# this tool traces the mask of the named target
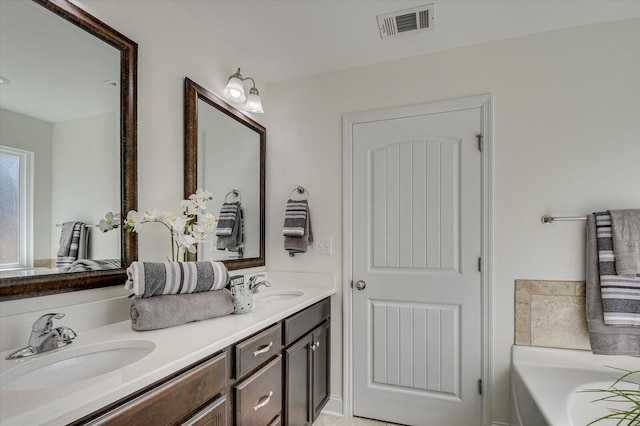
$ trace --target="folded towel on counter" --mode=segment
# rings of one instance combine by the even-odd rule
[[[599,276],[602,298],[604,324],[631,327],[640,327],[640,276],[622,276],[617,274],[613,244],[610,212],[594,212],[596,223]]]
[[[640,209],[634,210],[612,210],[609,212],[611,217],[611,225],[616,271],[618,275],[627,276],[632,276],[640,274]]]
[[[85,259],[79,259],[71,264],[67,272],[74,272],[97,271],[102,270],[117,269],[122,267],[122,262],[118,259],[101,259],[97,260]]]
[[[233,222],[231,225],[230,233],[227,233],[228,220],[226,220],[222,223],[223,227],[220,233],[218,231],[222,221],[220,218],[216,230],[217,241],[216,239],[216,248],[219,250],[227,250],[237,252],[241,252],[244,247],[244,212],[239,202],[232,204],[237,204],[237,208],[233,214]],[[220,214],[223,215],[224,204]]]
[[[610,326],[604,324],[602,297],[599,272],[599,260],[597,242],[596,221],[594,215],[587,215],[586,272],[586,314],[591,348],[594,354],[640,356],[640,328]]]
[[[313,234],[309,207],[307,200],[288,200],[285,211],[285,219],[283,231],[284,239],[284,248],[292,256],[298,253],[304,253],[308,250],[308,245],[313,243]]]
[[[184,324],[228,315],[233,312],[233,298],[227,289],[199,293],[159,296],[151,298],[133,298],[130,309],[132,329],[136,331],[145,331],[166,328]]]
[[[172,294],[184,294],[204,292],[222,289],[227,283],[229,275],[226,266],[221,262],[208,261],[194,262],[167,262],[163,263],[143,262],[135,261],[127,270],[128,278],[124,288],[132,291],[135,295],[145,298],[156,296]]]
[[[69,267],[73,262],[79,259],[87,258],[88,236],[87,228],[85,224],[81,222],[66,222],[62,224],[61,237],[57,254],[56,267],[61,268]]]

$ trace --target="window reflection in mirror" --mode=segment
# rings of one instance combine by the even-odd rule
[[[108,211],[120,213],[120,51],[32,1],[0,1],[0,74],[11,82],[0,85],[0,145],[4,151],[21,151],[32,158],[34,168],[26,174],[26,181],[14,181],[19,174],[2,165],[2,206],[10,196],[18,200],[18,212],[2,208],[2,277],[24,276],[89,270],[79,265],[69,269],[75,259],[109,260],[98,269],[121,268],[121,252],[120,231],[103,233],[95,226]],[[69,222],[85,223],[81,235],[67,243],[69,247],[65,253],[62,238],[63,224]],[[17,234],[17,241],[11,242],[4,236]],[[4,185],[7,173],[9,177],[11,184]],[[59,262],[66,252],[66,263]],[[76,242],[80,250],[74,251]],[[9,192],[12,186],[17,193]]]

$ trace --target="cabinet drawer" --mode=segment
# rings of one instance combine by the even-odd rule
[[[180,421],[186,416],[194,412],[226,388],[227,372],[227,363],[226,352],[192,368],[180,375],[118,407],[88,424],[95,425],[124,425],[130,426],[139,425],[168,425],[175,424]]]
[[[282,334],[280,324],[276,324],[252,337],[235,346],[235,377],[240,378],[276,355],[280,353],[282,342]]]
[[[234,387],[235,395],[236,426],[268,426],[276,416],[280,414],[282,407],[282,366],[281,355],[279,355],[264,367]]]
[[[224,395],[213,402],[197,413],[184,423],[184,426],[227,426],[227,421],[228,409],[227,396]]]
[[[330,297],[284,320],[284,344],[287,346],[299,339],[325,320],[330,317],[331,310]]]

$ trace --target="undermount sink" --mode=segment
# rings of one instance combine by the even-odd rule
[[[61,386],[98,376],[127,366],[145,357],[155,349],[155,345],[152,341],[140,340],[123,340],[76,347],[68,346],[59,350],[44,353],[13,369],[8,370],[0,376],[0,391],[17,391],[43,389]]]
[[[281,290],[271,290],[259,293],[254,294],[253,297],[255,300],[266,301],[284,300],[296,298],[305,294],[301,290],[285,289]]]

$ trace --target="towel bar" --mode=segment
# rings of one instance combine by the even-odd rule
[[[227,193],[225,197],[224,202],[227,202],[228,197],[231,195],[232,195],[236,197],[240,199],[237,201],[241,201],[241,198],[239,190],[235,189],[233,189]]]
[[[301,186],[298,186],[292,190],[289,194],[289,198],[291,198],[292,194],[297,191],[297,193],[301,195],[306,193],[308,199],[309,192],[308,190]]]
[[[545,215],[541,217],[541,222],[546,225],[550,224],[557,221],[586,221],[588,217],[584,216],[564,217],[557,217],[546,215]]]

